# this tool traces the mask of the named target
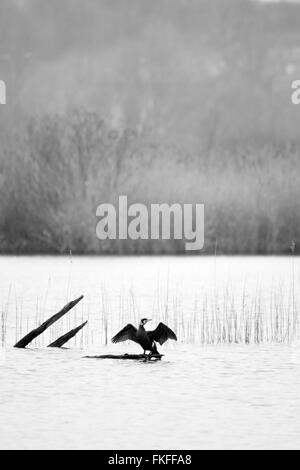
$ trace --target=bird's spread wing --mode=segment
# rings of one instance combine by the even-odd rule
[[[169,327],[162,323],[159,323],[159,324],[156,329],[152,331],[148,331],[147,333],[151,341],[155,341],[159,343],[161,345],[167,341],[169,339],[171,339],[177,341],[177,339],[176,335]]]
[[[113,337],[111,341],[114,343],[117,343],[129,340],[131,340],[135,342],[137,341],[136,332],[137,334],[137,329],[131,324],[127,324],[124,328]]]

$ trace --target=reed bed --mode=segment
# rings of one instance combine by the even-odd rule
[[[299,292],[293,284],[288,290],[281,286],[276,286],[267,295],[260,289],[248,293],[246,284],[243,291],[238,294],[228,287],[218,291],[214,290],[196,294],[192,301],[179,292],[173,293],[168,289],[158,289],[151,299],[152,306],[145,308],[144,301],[135,294],[134,287],[127,291],[121,290],[118,295],[110,292],[103,286],[101,290],[99,302],[93,305],[82,305],[75,308],[72,313],[53,325],[46,333],[36,339],[31,346],[36,347],[43,347],[87,319],[90,323],[68,344],[72,347],[85,348],[95,348],[99,346],[108,346],[113,335],[127,323],[138,324],[145,311],[153,320],[153,327],[160,321],[166,322],[176,333],[179,343],[195,345],[240,344],[291,343],[300,341],[299,308],[300,303]],[[22,303],[15,303],[14,309],[8,302],[0,318],[1,346],[10,346],[25,333],[41,324],[49,315],[45,311],[44,302],[37,300],[35,314],[26,317],[22,309]],[[166,347],[174,347],[173,342]]]

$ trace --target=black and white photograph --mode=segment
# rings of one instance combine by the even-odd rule
[[[144,468],[160,465],[187,466],[196,462],[196,452],[206,450],[300,450],[300,0],[0,0],[0,450],[98,450],[104,464]]]

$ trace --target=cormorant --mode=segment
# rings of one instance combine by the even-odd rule
[[[164,324],[160,322],[154,331],[145,331],[144,325],[151,320],[144,317],[141,321],[138,329],[131,324],[127,324],[123,329],[112,338],[112,342],[115,343],[121,342],[129,340],[133,341],[137,343],[143,348],[144,352],[149,351],[153,354],[159,354],[156,346],[155,342],[157,342],[161,345],[169,339],[177,341],[176,335],[169,327]]]

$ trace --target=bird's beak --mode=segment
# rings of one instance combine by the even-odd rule
[[[148,319],[147,322],[153,321],[152,320],[152,319]]]

